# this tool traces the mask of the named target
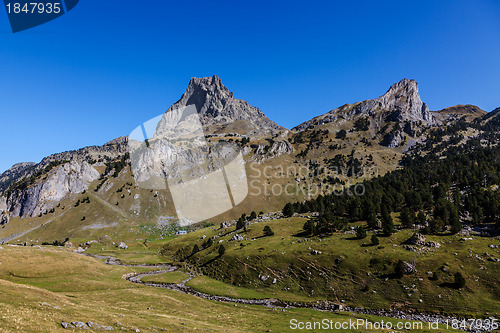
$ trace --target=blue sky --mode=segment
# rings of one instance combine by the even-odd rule
[[[5,9],[0,7],[0,172],[21,161],[38,161],[49,154],[103,143],[128,133],[139,124],[162,113],[181,96],[191,77],[218,75],[235,96],[246,100],[281,125],[289,128],[343,104],[378,97],[394,83],[405,77],[418,80],[422,98],[433,111],[457,104],[474,104],[488,111],[500,106],[499,92],[500,84],[500,1],[354,1],[285,1],[240,1],[84,0],[69,13],[47,24],[16,34],[11,33]]]

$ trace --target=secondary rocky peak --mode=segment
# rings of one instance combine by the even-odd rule
[[[200,120],[208,132],[236,132],[242,134],[256,134],[266,131],[275,131],[284,129],[266,117],[262,111],[243,100],[235,98],[233,93],[225,86],[217,75],[210,76],[212,77],[191,78],[190,82],[180,100],[173,104],[167,111],[168,112],[176,108],[184,107],[190,105],[195,105],[200,116]]]
[[[370,117],[377,130],[383,127],[387,122],[399,122],[401,128],[407,125],[413,127],[413,124],[431,125],[434,121],[432,114],[426,104],[422,102],[419,94],[418,83],[414,80],[410,80],[406,78],[392,85],[386,93],[376,99],[368,100],[352,104],[346,104],[327,113],[317,117],[294,128],[294,130],[299,131],[309,128],[328,123],[336,124],[339,126],[348,121],[354,121],[360,117]]]

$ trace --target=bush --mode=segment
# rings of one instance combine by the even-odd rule
[[[200,247],[196,244],[195,244],[192,251],[192,255],[193,255],[200,251],[199,248]]]
[[[371,237],[371,242],[373,246],[376,246],[380,244],[378,237],[374,234]]]
[[[250,220],[253,220],[257,218],[257,215],[255,211],[252,211],[250,215]]]
[[[341,130],[336,133],[336,138],[339,139],[343,140],[346,139],[347,133],[345,130]]]

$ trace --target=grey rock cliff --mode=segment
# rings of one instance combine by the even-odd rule
[[[52,208],[69,193],[79,193],[88,189],[89,183],[97,179],[100,175],[90,164],[85,161],[72,161],[57,167],[49,173],[45,179],[36,181],[36,182],[23,191],[19,190],[13,192],[7,200],[7,209],[12,212],[12,216],[16,217],[19,216],[24,217],[26,216],[33,217]]]

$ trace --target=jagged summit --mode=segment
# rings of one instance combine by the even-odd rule
[[[346,104],[327,113],[297,126],[292,130],[299,131],[316,126],[328,123],[335,123],[339,125],[349,120],[354,120],[362,116],[367,116],[373,119],[372,124],[379,128],[383,126],[383,123],[390,121],[397,121],[405,123],[412,123],[433,124],[433,117],[427,105],[420,98],[417,81],[413,80],[409,80],[405,78],[391,86],[385,94],[375,99],[367,100],[353,104]]]
[[[393,110],[398,113],[396,117],[400,120],[421,121],[427,123],[431,123],[433,119],[428,107],[421,99],[419,93],[418,84],[414,79],[409,80],[405,78],[404,79],[392,85],[385,94],[374,100],[374,101],[378,102],[381,109],[391,111]]]
[[[168,112],[174,108],[195,104],[199,113],[202,123],[208,132],[236,132],[242,134],[256,134],[264,132],[283,130],[283,128],[266,117],[262,111],[243,100],[235,98],[233,93],[225,86],[216,74],[211,77],[195,78],[191,78],[190,82],[180,100],[173,104],[167,111]]]

